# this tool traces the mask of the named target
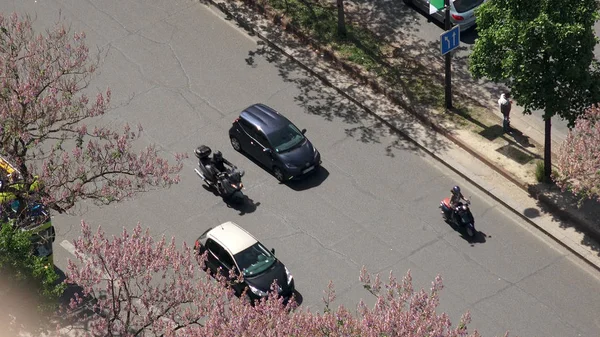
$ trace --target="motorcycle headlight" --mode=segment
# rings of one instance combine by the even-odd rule
[[[287,276],[287,281],[288,285],[292,282],[293,278],[293,276],[289,271],[287,268],[288,267],[285,267],[285,271]]]
[[[250,285],[249,284],[249,289],[256,295],[260,297],[264,297],[268,295],[267,292],[265,292],[257,288]]]

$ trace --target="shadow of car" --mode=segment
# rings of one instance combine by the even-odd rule
[[[243,152],[269,170],[281,182],[299,178],[316,171],[322,163],[320,153],[305,136],[306,129],[299,130],[292,122],[275,110],[263,104],[254,104],[243,110],[239,117],[235,119],[229,131],[231,145],[236,151]]]

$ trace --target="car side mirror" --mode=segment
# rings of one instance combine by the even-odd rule
[[[305,134],[307,130],[306,129],[302,129],[301,132],[303,134]]]
[[[274,256],[275,252],[275,249],[273,248],[272,247],[271,252]]]

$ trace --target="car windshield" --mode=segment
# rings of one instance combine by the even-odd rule
[[[261,244],[257,242],[257,243],[233,256],[244,277],[254,276],[259,274],[270,268],[275,262],[275,257]]]
[[[275,152],[279,153],[287,151],[293,148],[299,144],[304,141],[305,138],[299,129],[292,124],[290,122],[288,125],[269,134],[268,137],[271,144],[274,148]]]
[[[463,13],[468,11],[478,6],[484,2],[484,0],[455,0],[453,3],[455,10],[459,13]]]

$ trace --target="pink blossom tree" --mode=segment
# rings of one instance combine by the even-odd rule
[[[286,305],[274,290],[267,300],[262,300],[253,306],[246,300],[237,299],[222,277],[217,276],[217,282],[201,271],[205,256],[198,257],[184,242],[182,249],[177,249],[173,239],[168,244],[164,237],[155,242],[148,230],[143,230],[139,224],[130,232],[124,229],[120,236],[108,238],[100,227],[94,234],[87,223],[82,223],[82,236],[74,242],[78,264],[70,260],[67,274],[68,282],[81,286],[82,292],[71,300],[71,309],[81,308],[87,303],[92,303],[94,314],[86,318],[88,325],[83,333],[90,336],[184,336],[189,337],[212,336],[354,336],[358,337],[393,336],[414,337],[437,336],[441,337],[468,336],[467,325],[471,319],[468,312],[454,329],[447,315],[435,313],[439,303],[439,292],[443,289],[441,277],[436,278],[429,292],[413,290],[410,272],[399,282],[391,272],[387,283],[382,282],[378,275],[371,275],[363,268],[359,277],[367,290],[376,296],[376,304],[371,308],[361,301],[355,313],[341,306],[334,310],[331,305],[335,299],[335,291],[331,281],[324,295],[325,309],[322,314],[300,309],[293,299]],[[479,336],[475,331],[471,336]]]
[[[74,206],[77,200],[89,199],[102,203],[117,201],[154,186],[167,186],[177,182],[179,178],[175,175],[181,168],[182,155],[175,154],[176,165],[172,165],[158,155],[158,149],[151,145],[137,154],[132,148],[132,143],[140,137],[141,125],[134,131],[126,124],[120,132],[101,126],[87,127],[86,122],[98,122],[96,117],[104,115],[110,107],[110,88],[93,98],[87,97],[88,86],[98,66],[100,58],[91,59],[84,32],[71,34],[62,24],[57,24],[43,34],[34,34],[30,17],[17,15],[5,16],[0,13],[0,153],[16,166],[20,172],[18,179],[26,185],[13,191],[22,198],[27,198],[34,182],[38,179],[43,188],[37,189],[44,204],[60,212],[65,212]]]
[[[596,199],[600,202],[600,106],[596,105],[591,107],[579,118],[576,121],[574,129],[570,131],[567,137],[561,147],[558,156],[558,173],[555,177],[556,183],[564,190],[568,189],[581,198],[580,201],[587,199]]]

